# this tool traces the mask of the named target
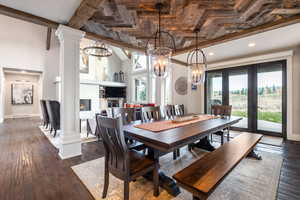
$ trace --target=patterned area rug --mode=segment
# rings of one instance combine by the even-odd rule
[[[275,200],[280,175],[280,171],[283,159],[279,155],[268,153],[260,152],[263,157],[263,161],[259,161],[251,159],[244,159],[225,179],[212,194],[208,200]],[[79,165],[73,166],[72,169],[91,193],[96,200],[101,200],[102,192],[104,181],[104,158],[100,158]],[[135,182],[130,182],[130,199],[135,200],[187,200],[192,199],[192,195],[188,192],[182,189],[180,194],[176,197],[171,196],[164,190],[160,188],[160,197],[153,197],[153,187],[152,183],[141,177]],[[181,169],[187,166],[207,153],[196,149],[192,153],[183,147],[181,157],[177,160],[173,161],[172,152],[160,158],[161,169],[168,175],[171,176]],[[123,182],[116,178],[110,175],[110,183],[107,197],[106,200],[123,200]]]

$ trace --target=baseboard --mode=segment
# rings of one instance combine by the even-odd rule
[[[27,114],[25,115],[7,115],[3,118],[6,119],[11,119],[24,118],[39,117],[40,117],[40,114]]]
[[[294,134],[292,135],[288,135],[288,138],[286,139],[293,141],[300,141],[300,134]]]

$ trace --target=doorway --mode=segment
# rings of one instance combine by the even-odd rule
[[[209,115],[211,112],[211,105],[217,104],[232,105],[232,116],[242,117],[241,121],[233,126],[233,129],[237,130],[253,132],[282,137],[286,138],[286,60],[270,62],[237,67],[208,71],[207,74],[207,80],[205,84],[205,110]]]

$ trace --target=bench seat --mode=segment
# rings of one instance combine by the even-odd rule
[[[185,189],[193,194],[194,199],[207,199],[208,197],[221,182],[230,171],[245,157],[251,152],[256,145],[261,139],[263,135],[257,134],[247,133],[243,133],[224,145],[212,152],[207,154],[187,167],[175,174],[173,177],[177,182],[178,185]]]

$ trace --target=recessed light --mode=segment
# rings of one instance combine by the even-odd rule
[[[215,53],[211,52],[210,51],[209,56],[213,56],[214,54]]]
[[[248,47],[253,47],[257,45],[253,42],[252,42],[248,44]]]

